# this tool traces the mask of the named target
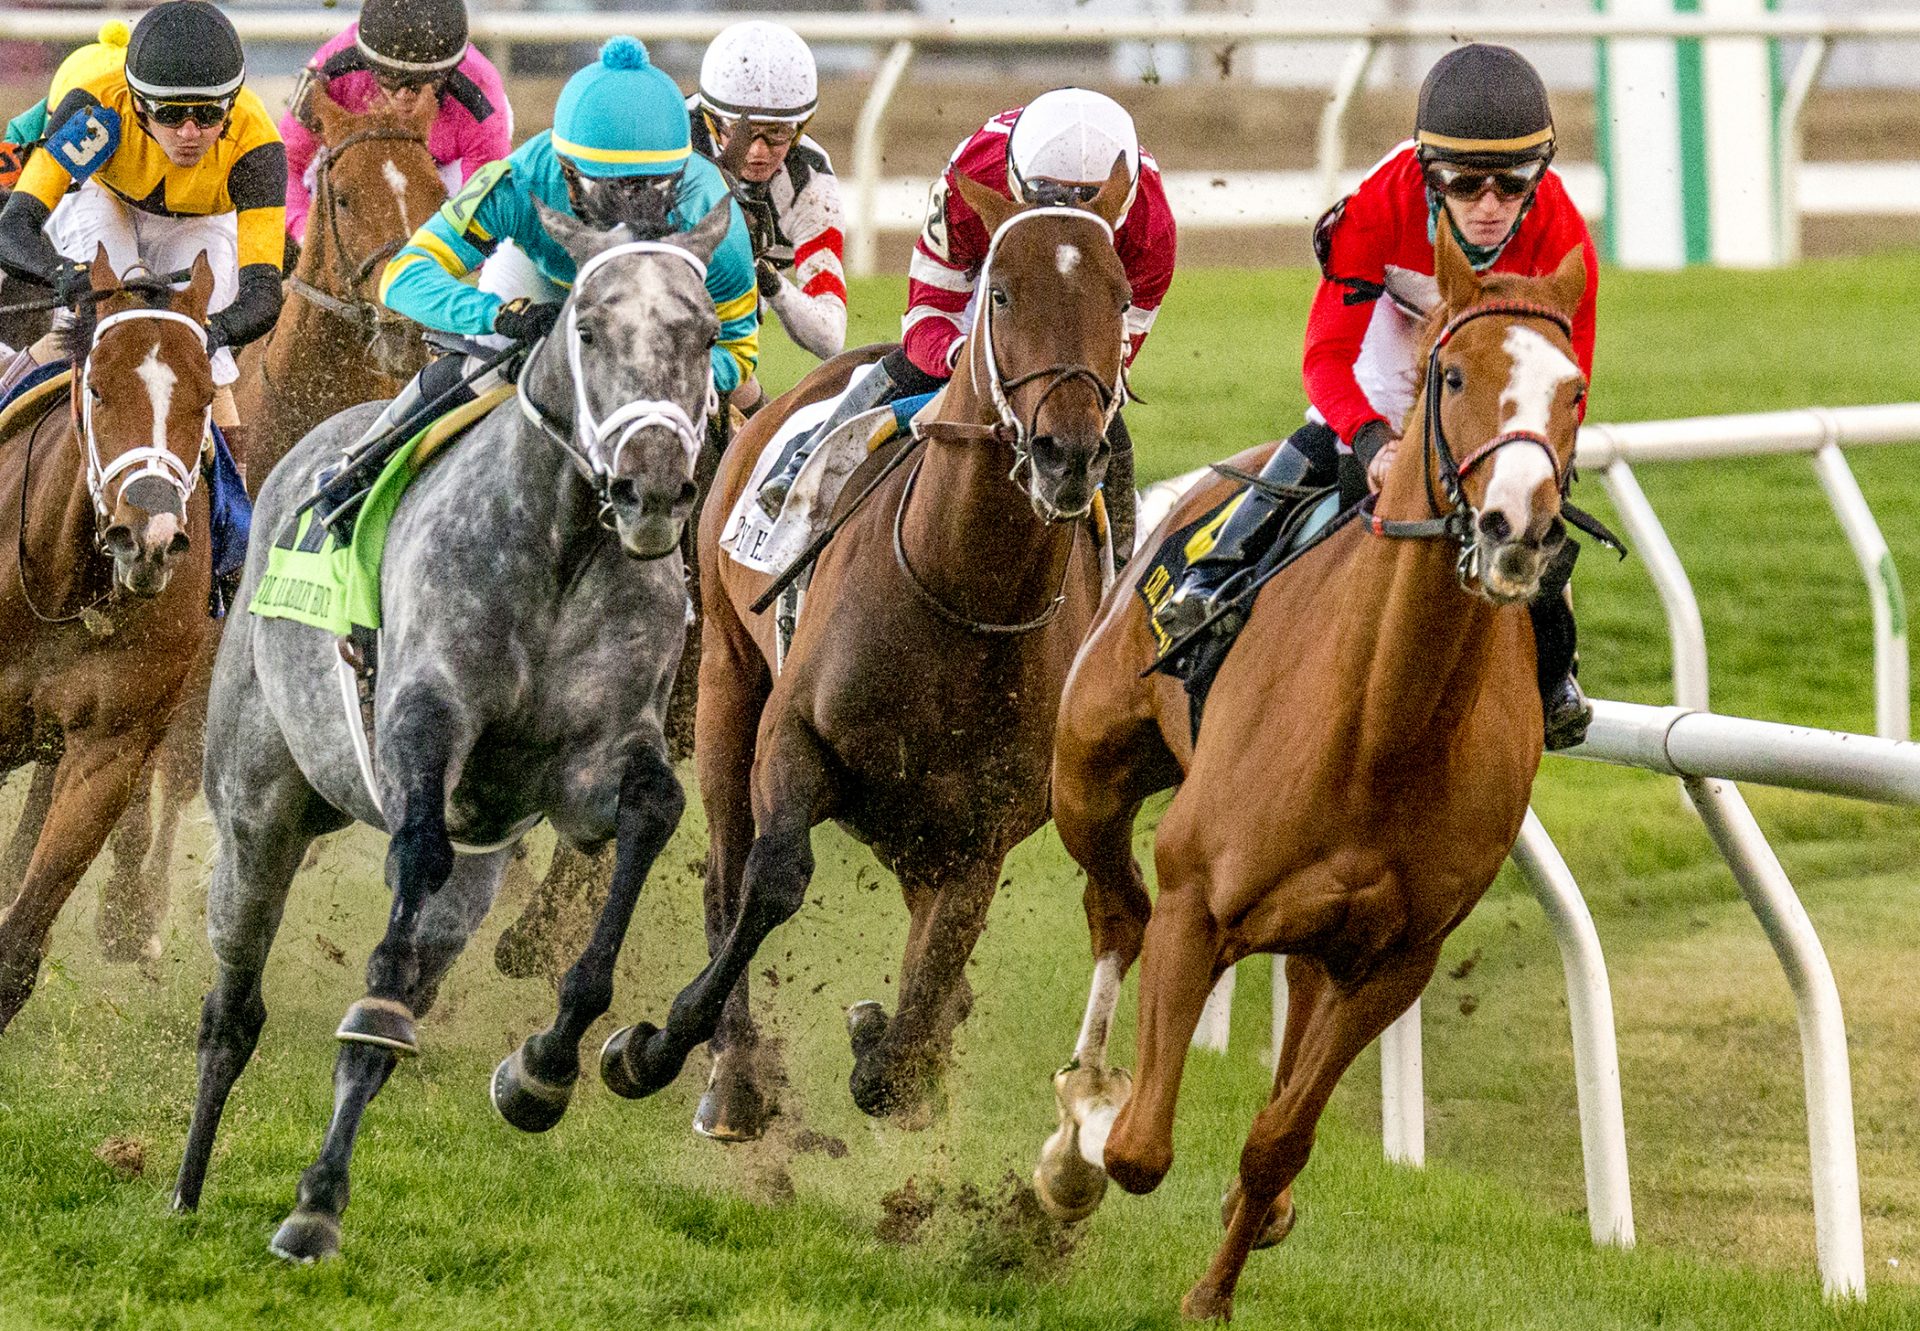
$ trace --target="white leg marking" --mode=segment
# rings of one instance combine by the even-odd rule
[[[177,381],[176,373],[160,360],[160,347],[157,341],[146,358],[136,370],[136,374],[147,388],[152,411],[152,447],[163,450],[167,448],[167,425],[173,391]]]
[[[382,166],[383,175],[395,197],[400,213],[403,229],[409,236],[414,229],[411,223],[406,203],[407,179],[390,158]]]
[[[1120,960],[1117,954],[1107,953],[1097,960],[1088,1003],[1075,1051],[1075,1059],[1083,1066],[1104,1066],[1106,1046],[1120,990],[1121,976]]]
[[[1081,252],[1074,244],[1063,243],[1058,246],[1056,257],[1058,270],[1062,276],[1070,276],[1081,260]]]

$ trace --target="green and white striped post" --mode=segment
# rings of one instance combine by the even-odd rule
[[[1607,258],[1629,268],[1670,268],[1703,263],[1752,268],[1780,263],[1777,124],[1780,93],[1772,42],[1762,38],[1719,38],[1710,40],[1630,39],[1598,41],[1596,79],[1597,150],[1608,189],[1603,244]],[[1690,12],[1735,19],[1765,15],[1775,0],[1593,0],[1599,11],[1622,18],[1653,18]]]

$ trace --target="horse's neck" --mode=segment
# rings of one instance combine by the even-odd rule
[[[930,442],[926,449],[901,526],[901,539],[913,573],[946,607],[985,623],[1022,623],[1041,615],[1061,589],[1078,523],[1047,524],[1034,512],[1023,484],[1009,478],[1010,454],[1003,446],[986,442]],[[989,425],[999,420],[994,408],[976,395],[963,367],[943,392],[938,419],[959,423]]]
[[[498,409],[512,425],[496,459],[489,459],[490,469],[497,465],[508,483],[506,492],[529,511],[533,529],[542,531],[561,569],[606,534],[599,520],[599,501],[571,458],[556,443],[527,418],[517,402],[511,402]],[[572,431],[572,382],[565,371],[546,363],[556,354],[551,341],[536,360],[523,369],[518,391],[533,394],[532,401],[543,410],[556,430]]]
[[[24,457],[27,440],[16,436],[9,446],[21,451],[23,464],[31,466],[26,506],[25,555],[20,574],[37,609],[44,614],[65,614],[90,601],[108,586],[112,571],[104,558],[96,558],[95,517],[77,425],[69,412],[65,431],[46,429],[34,443],[30,464]]]

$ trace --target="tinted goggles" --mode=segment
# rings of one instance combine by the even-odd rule
[[[1103,187],[1103,183],[1070,183],[1047,179],[1036,179],[1022,181],[1022,195],[1026,201],[1037,206],[1069,206],[1091,201]]]
[[[141,99],[140,106],[142,114],[155,123],[169,128],[178,127],[190,120],[202,128],[212,128],[224,122],[230,113],[232,103],[224,101],[184,101],[154,102]]]
[[[1536,187],[1545,168],[1545,161],[1536,161],[1517,164],[1500,171],[1462,167],[1442,162],[1429,162],[1425,168],[1425,179],[1428,187],[1437,193],[1459,201],[1475,201],[1491,187],[1502,199],[1519,199]]]
[[[374,73],[376,84],[381,91],[390,94],[434,87],[445,77],[442,73],[434,72],[423,73],[379,70],[375,69]]]
[[[770,148],[778,149],[793,144],[802,133],[802,125],[783,121],[757,120],[746,117],[727,117],[715,116],[714,121],[720,136],[730,142],[738,138],[745,144],[757,139],[766,142]]]

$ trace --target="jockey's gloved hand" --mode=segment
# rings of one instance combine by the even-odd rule
[[[206,334],[207,353],[211,355],[222,348],[232,345],[231,331],[218,312],[207,319]]]
[[[562,306],[557,303],[534,303],[523,297],[506,303],[496,313],[493,325],[494,332],[523,345],[531,345],[549,333],[558,319]]]
[[[782,279],[778,270],[774,265],[765,259],[756,260],[756,274],[759,293],[763,299],[771,300],[777,295],[782,284]]]
[[[61,306],[72,307],[92,291],[92,277],[90,265],[79,261],[64,261],[48,275],[47,284],[52,287]]]

